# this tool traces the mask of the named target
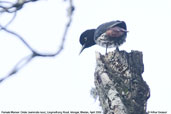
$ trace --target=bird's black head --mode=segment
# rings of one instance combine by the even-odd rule
[[[82,33],[80,37],[80,43],[82,46],[82,48],[80,52],[81,53],[84,49],[92,46],[95,45],[94,37],[95,29],[89,29],[91,30],[87,30]]]

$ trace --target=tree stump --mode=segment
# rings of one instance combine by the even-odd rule
[[[143,71],[144,73],[143,56],[142,52],[136,51],[131,51],[129,54],[125,51],[119,51],[115,50],[114,52],[110,52],[105,55],[101,55],[100,53],[96,52],[96,66],[94,78],[95,78],[95,84],[97,93],[99,97],[101,107],[102,106],[103,114],[147,114],[146,111],[147,101],[150,96],[150,90],[147,84],[143,79],[142,76]]]

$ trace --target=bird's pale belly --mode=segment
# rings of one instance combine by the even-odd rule
[[[95,40],[96,44],[100,45],[101,46],[107,48],[105,47],[111,48],[116,47],[120,44],[116,42],[118,42],[118,38],[113,38],[115,37],[112,38],[107,36],[106,33],[104,33],[101,35]]]

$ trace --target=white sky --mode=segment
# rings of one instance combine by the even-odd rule
[[[171,107],[171,93],[170,89],[171,85],[170,81],[171,47],[170,43],[171,33],[170,35],[171,19],[171,0],[98,0],[75,0],[74,3],[76,9],[73,18],[73,22],[68,33],[67,38],[63,52],[55,58],[36,58],[12,77],[0,84],[0,110],[46,110],[44,111],[51,110],[77,110],[75,111],[83,110],[87,111],[94,110],[100,110],[98,99],[96,103],[90,95],[90,91],[91,87],[94,87],[94,72],[96,64],[95,57],[95,51],[105,52],[104,48],[97,46],[92,47],[84,50],[80,56],[78,55],[81,48],[79,41],[79,37],[82,32],[87,29],[95,28],[102,23],[114,20],[124,20],[127,24],[128,31],[130,31],[128,34],[126,43],[121,46],[119,50],[125,50],[129,52],[132,50],[138,50],[143,52],[145,70],[143,74],[143,77],[151,89],[151,96],[147,103],[148,111],[166,111],[171,114],[170,105]],[[25,38],[26,41],[35,49],[41,52],[55,52],[59,46],[67,20],[66,13],[67,3],[62,0],[50,0],[48,1],[44,1],[27,4],[23,9],[19,11],[15,20],[9,27],[9,29],[15,31]],[[1,77],[5,76],[22,57],[30,54],[30,51],[15,37],[0,30],[0,75]],[[3,24],[13,15],[3,15],[0,19],[0,23]]]

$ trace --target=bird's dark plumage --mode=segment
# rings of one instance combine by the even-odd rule
[[[89,29],[91,30],[87,30],[81,34],[80,38],[80,42],[82,46],[82,48],[80,52],[81,53],[85,48],[90,47],[96,44],[94,40],[94,37],[95,29]]]
[[[110,21],[112,22],[108,22],[103,24],[98,27],[96,28],[98,29],[93,29],[87,30],[81,34],[80,38],[80,42],[82,46],[83,46],[81,51],[80,53],[86,48],[90,47],[96,44],[97,44],[101,46],[106,47],[106,49],[107,51],[107,48],[116,47],[118,48],[118,46],[124,43],[127,35],[128,30],[127,32],[127,30],[126,23],[123,21]]]

